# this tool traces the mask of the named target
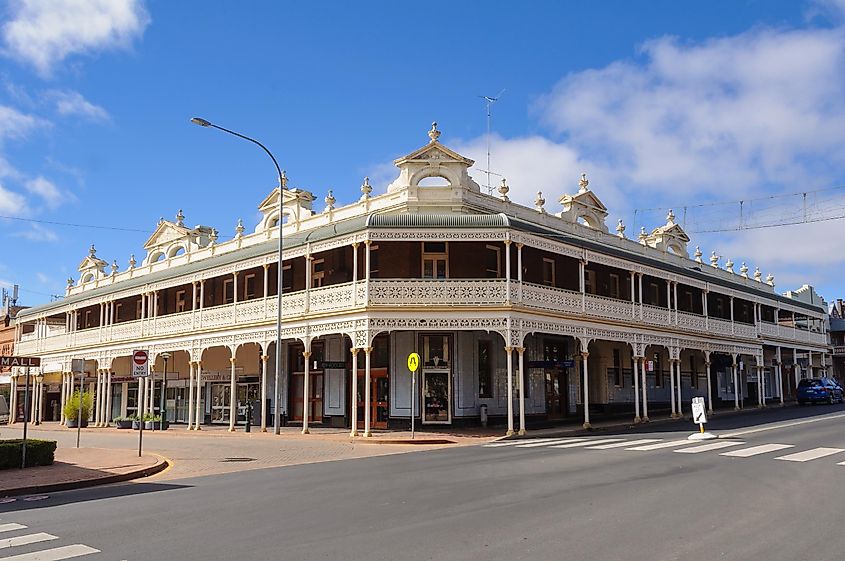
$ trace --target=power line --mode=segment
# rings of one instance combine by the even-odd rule
[[[0,215],[0,219],[52,225],[59,226],[94,229],[131,232],[152,233],[152,230],[130,228],[111,226],[72,223],[44,220],[11,216]]]
[[[805,198],[807,195],[845,189],[845,185],[841,185],[822,189],[801,191],[790,193],[785,193],[750,199],[725,201],[716,201],[705,203],[692,204],[674,205],[670,208],[700,208],[714,206],[722,206],[763,201],[789,197],[801,196]],[[634,213],[642,212],[663,211],[668,207],[664,207],[644,208],[634,209]]]

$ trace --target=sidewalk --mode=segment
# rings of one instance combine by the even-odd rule
[[[40,466],[23,469],[9,469],[0,471],[0,497],[50,492],[105,484],[145,477],[158,473],[167,468],[168,463],[164,457],[149,454],[138,458],[137,451],[127,450],[91,448],[67,448],[63,447],[56,450],[54,464],[50,466]]]

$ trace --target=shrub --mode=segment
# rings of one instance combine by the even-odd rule
[[[79,391],[77,390],[69,400],[64,404],[63,412],[66,418],[75,420],[79,418],[79,412],[80,402]],[[82,419],[85,420],[89,419],[93,406],[93,397],[89,391],[82,394]]]
[[[52,441],[32,439],[27,440],[26,467],[52,465],[54,461],[54,454],[57,445],[56,441]],[[0,469],[20,468],[21,464],[22,446],[22,439],[15,439],[13,440],[0,440]]]

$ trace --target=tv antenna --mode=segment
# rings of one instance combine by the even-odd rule
[[[490,180],[490,175],[500,175],[491,172],[491,165],[490,161],[491,157],[491,143],[492,105],[499,100],[506,90],[504,88],[494,96],[479,95],[479,97],[485,100],[486,108],[487,124],[486,153],[487,158],[486,163],[486,170],[481,170],[486,172],[487,178],[486,186],[489,194],[492,195],[493,189]]]

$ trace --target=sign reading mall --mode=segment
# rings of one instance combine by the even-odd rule
[[[41,365],[41,361],[40,357],[28,357],[6,356],[0,356],[0,367],[37,367]]]

